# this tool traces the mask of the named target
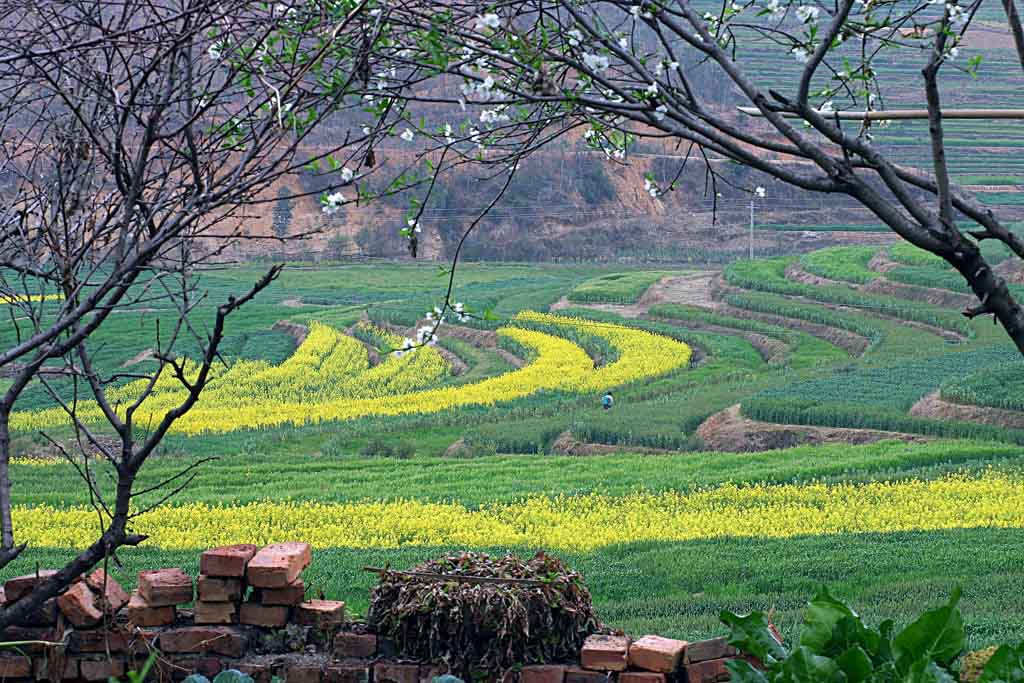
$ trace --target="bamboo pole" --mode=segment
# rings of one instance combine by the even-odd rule
[[[864,121],[922,119],[928,119],[928,113],[926,109],[896,109],[879,111],[852,111],[818,112],[832,119]],[[942,111],[942,119],[1006,120],[1024,120],[1024,109],[956,109]],[[741,106],[737,109],[744,114],[755,117],[764,117],[763,113],[756,107]],[[784,118],[802,118],[799,114],[791,112],[779,112]]]

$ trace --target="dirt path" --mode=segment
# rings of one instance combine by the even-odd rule
[[[572,302],[565,296],[550,306],[550,312],[570,308],[588,308],[618,314],[625,318],[637,318],[647,315],[651,306],[661,303],[669,303],[693,305],[708,308],[714,307],[710,289],[711,280],[717,275],[717,271],[702,271],[698,273],[676,276],[665,276],[648,288],[635,304],[615,304],[581,303]]]
[[[703,441],[708,450],[727,452],[758,452],[792,447],[800,445],[816,445],[826,443],[866,444],[882,440],[895,439],[906,442],[921,443],[930,440],[925,436],[876,430],[775,424],[756,421],[743,416],[738,404],[710,416],[695,432]]]
[[[960,404],[942,400],[938,390],[920,399],[910,410],[911,415],[947,421],[960,421],[991,425],[1003,428],[1024,429],[1024,412],[1013,411],[982,406]]]

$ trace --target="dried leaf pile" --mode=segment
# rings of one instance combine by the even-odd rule
[[[498,558],[479,553],[462,553],[423,563],[406,573],[385,571],[372,593],[368,621],[378,634],[393,639],[402,655],[414,660],[446,663],[450,670],[467,676],[474,671],[502,671],[516,665],[576,659],[584,638],[602,628],[581,575],[556,558],[540,552],[528,561],[512,556]],[[447,576],[534,580],[541,583],[476,583],[466,580],[427,579],[409,574],[434,574]]]

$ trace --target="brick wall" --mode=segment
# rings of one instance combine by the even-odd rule
[[[16,649],[0,650],[0,681],[6,683],[103,681],[139,669],[152,652],[158,654],[151,679],[176,682],[195,672],[211,678],[223,669],[237,669],[251,675],[259,683],[269,683],[275,675],[288,683],[428,683],[448,670],[435,663],[402,661],[390,640],[379,638],[364,625],[347,619],[342,601],[306,600],[302,572],[311,562],[311,547],[304,543],[285,543],[262,547],[239,545],[212,549],[200,554],[200,575],[194,578],[174,567],[141,571],[136,591],[130,595],[101,569],[93,572],[47,603],[22,624],[0,632],[0,641],[26,641]],[[724,665],[736,652],[721,638],[691,643],[651,635],[632,641],[623,635],[593,635],[584,642],[578,661],[527,665],[520,670],[493,674],[490,683],[712,683],[729,679]],[[8,580],[0,593],[0,603],[11,604],[30,591],[48,570]]]

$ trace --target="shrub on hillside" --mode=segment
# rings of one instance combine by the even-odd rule
[[[467,680],[474,671],[503,671],[515,665],[575,659],[585,638],[601,628],[582,577],[556,558],[540,552],[528,561],[514,556],[497,557],[467,552],[423,563],[409,572],[384,571],[372,592],[368,623],[380,634],[395,641],[401,655],[421,661],[443,662]],[[490,579],[513,579],[509,582],[486,582]],[[446,581],[440,577],[456,577]]]

